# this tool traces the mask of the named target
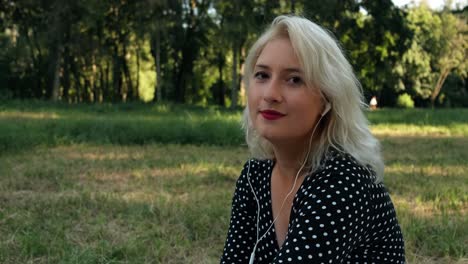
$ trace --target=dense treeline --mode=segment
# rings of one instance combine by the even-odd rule
[[[413,99],[417,106],[439,105],[450,106],[468,106],[467,69],[467,7],[450,10],[432,11],[423,4],[416,7],[401,9],[393,5],[392,0],[331,0],[324,4],[320,1],[304,0],[241,0],[237,1],[217,0],[81,0],[71,1],[49,0],[0,0],[0,99],[21,98],[33,98],[59,100],[69,102],[89,102],[151,100],[198,104],[217,104],[223,106],[235,106],[243,103],[242,66],[249,46],[275,16],[280,14],[297,13],[314,20],[328,29],[339,39],[363,86],[366,97],[377,96],[380,105],[393,106],[402,98]]]

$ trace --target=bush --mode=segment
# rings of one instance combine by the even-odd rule
[[[397,99],[397,107],[402,108],[414,108],[414,102],[411,97],[411,96],[406,93],[399,95]]]

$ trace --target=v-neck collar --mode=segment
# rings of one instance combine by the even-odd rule
[[[268,173],[267,181],[268,187],[268,195],[269,201],[268,208],[269,206],[270,217],[268,226],[273,225],[271,231],[272,233],[274,244],[275,252],[279,252],[280,248],[278,244],[278,241],[276,233],[276,228],[274,224],[273,223],[274,219],[272,204],[272,189],[271,191],[272,183],[271,185],[272,175],[273,169],[276,163],[274,159],[270,160],[271,163],[270,170]]]
[[[268,186],[269,207],[270,215],[269,223],[268,227],[273,224],[274,219],[274,217],[272,205],[272,182],[271,184],[272,179],[272,175],[273,169],[276,163],[274,159],[270,160],[271,164],[269,173],[268,174],[267,182]],[[287,227],[288,232],[287,233],[289,233],[289,231],[291,223],[291,219],[293,219],[293,213],[295,213],[295,210],[294,210],[297,198],[297,195],[302,189],[306,180],[307,180],[308,175],[303,176],[305,177],[297,191],[294,196],[292,205],[290,211],[290,216],[288,222],[288,229]],[[274,246],[277,253],[281,248],[280,246],[278,243],[275,224],[274,223],[271,230],[273,238],[274,244]],[[286,234],[286,239],[287,237],[288,234]]]

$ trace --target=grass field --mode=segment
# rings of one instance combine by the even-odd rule
[[[177,106],[118,105],[82,106],[53,105],[36,102],[10,102],[0,105],[0,238],[0,263],[217,263],[222,250],[229,220],[230,206],[235,181],[248,155],[238,123],[240,112],[229,112],[214,108],[206,109]],[[381,140],[386,163],[385,181],[395,204],[406,242],[408,263],[468,263],[468,110],[384,110],[369,113],[373,131]]]

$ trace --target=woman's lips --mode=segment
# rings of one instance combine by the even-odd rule
[[[268,120],[275,120],[281,118],[285,116],[286,115],[279,112],[272,110],[263,110],[259,112],[263,117],[264,118]]]

